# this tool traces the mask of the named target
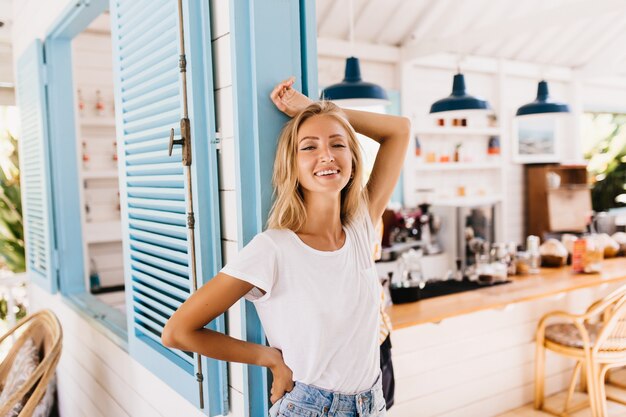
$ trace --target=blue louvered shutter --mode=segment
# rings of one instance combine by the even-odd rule
[[[166,348],[161,343],[160,337],[166,321],[190,294],[190,262],[185,203],[185,179],[180,148],[175,148],[172,157],[168,156],[169,130],[174,127],[176,136],[180,138],[181,98],[180,74],[178,64],[179,48],[178,11],[176,0],[111,0],[112,39],[114,58],[117,132],[121,168],[120,172],[122,221],[124,233],[125,271],[129,349],[132,356],[195,405],[199,405],[199,393],[194,354]],[[205,374],[204,397],[208,393]]]
[[[27,268],[29,275],[33,281],[52,292],[57,290],[55,266],[53,260],[54,229],[51,207],[51,187],[48,133],[45,100],[45,70],[43,58],[43,46],[41,40],[35,40],[17,61],[17,102],[20,112],[21,133],[20,144],[20,165]]]

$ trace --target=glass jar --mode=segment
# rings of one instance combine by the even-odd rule
[[[517,275],[526,275],[530,273],[531,265],[531,257],[529,253],[524,251],[517,251],[515,258],[515,266]]]
[[[600,238],[596,235],[590,235],[577,239],[574,243],[572,258],[572,270],[577,273],[599,273],[601,270],[602,262],[604,255],[604,248]]]

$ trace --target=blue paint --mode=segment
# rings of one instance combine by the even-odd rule
[[[206,69],[213,68],[213,59],[211,47],[210,14],[208,2],[184,1],[185,42],[187,55],[187,73],[189,109],[191,122],[192,146],[192,184],[194,195],[194,210],[196,214],[195,232],[198,287],[209,281],[222,268],[220,211],[219,200],[218,165],[216,139],[216,122],[213,72]],[[229,408],[228,372],[227,362],[207,358],[203,358],[203,373],[205,377],[205,412],[211,416],[228,414]],[[225,316],[221,315],[207,327],[226,334]]]
[[[167,286],[189,293],[191,287],[185,207],[185,174],[182,166],[180,148],[175,149],[172,157],[167,156],[168,131],[171,126],[179,137],[179,121],[182,116],[182,100],[178,64],[178,3],[165,0],[146,3],[144,7],[124,7],[135,3],[130,0],[115,0],[111,5],[117,131],[120,174],[124,257],[129,343],[130,355],[192,403],[199,406],[196,362],[193,355],[165,348],[159,339],[164,323],[187,295],[167,290]],[[188,100],[192,134],[192,161],[191,176],[194,199],[198,285],[202,285],[220,269],[221,255],[215,145],[211,143],[214,138],[215,123],[213,107],[211,60],[208,5],[184,1],[185,42],[188,66]],[[203,391],[206,415],[226,414],[228,404],[226,367],[224,363],[203,358]],[[151,178],[148,167],[156,165],[168,170],[167,177]],[[220,317],[208,327],[224,332],[224,318]],[[152,240],[146,244],[138,229],[154,233]],[[151,114],[149,122],[136,112],[147,112]],[[130,40],[140,38],[133,47],[125,47]],[[146,177],[138,179],[134,175],[143,170]],[[154,35],[141,37],[153,29]]]
[[[77,160],[77,140],[75,128],[75,113],[67,109],[75,109],[71,63],[72,59],[70,39],[51,37],[46,39],[45,46],[49,84],[47,90],[50,133],[50,152],[52,172],[54,181],[52,190],[57,238],[57,249],[61,260],[74,260],[70,262],[59,262],[59,287],[63,294],[76,294],[85,292],[82,233],[81,222],[76,220],[81,218],[79,179]]]
[[[231,2],[231,38],[233,78],[233,94],[235,113],[235,146],[237,181],[237,195],[239,234],[238,240],[241,247],[263,229],[271,206],[273,189],[271,181],[277,138],[287,118],[274,107],[268,96],[276,83],[292,75],[296,76],[296,87],[315,97],[317,92],[317,68],[314,1],[287,2],[278,0],[264,1],[262,7],[251,0]],[[246,417],[257,417],[266,416],[269,408],[269,376],[266,368],[246,365],[244,373],[244,396]],[[265,336],[253,305],[247,301],[242,306],[242,324],[245,340],[265,345]]]
[[[108,9],[108,0],[72,0],[49,28],[46,33],[46,38],[65,39],[71,39],[83,32],[92,21]]]
[[[315,0],[300,0],[300,37],[302,77],[302,93],[312,98],[318,97],[318,73],[317,50],[317,42],[316,21],[315,4]]]
[[[45,76],[43,49],[41,41],[37,39],[26,49],[17,62],[17,103],[20,108],[21,123],[23,128],[22,136],[19,141],[20,151],[20,166],[22,178],[22,192],[26,249],[26,262],[27,270],[32,281],[53,294],[57,289],[56,263],[53,259],[55,247],[55,233],[52,201],[51,197],[52,183],[50,165],[48,119],[46,111]]]

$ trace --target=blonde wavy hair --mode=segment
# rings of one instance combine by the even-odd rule
[[[279,137],[273,171],[274,200],[267,223],[268,228],[298,231],[304,226],[307,216],[304,203],[304,196],[298,180],[297,154],[298,150],[298,132],[303,123],[310,118],[319,115],[330,116],[341,124],[347,132],[347,142],[352,155],[352,175],[350,180],[341,192],[341,222],[345,225],[349,224],[354,218],[357,212],[367,201],[367,197],[363,182],[363,170],[360,146],[354,130],[339,107],[328,101],[320,101],[310,105],[290,120],[284,127]]]

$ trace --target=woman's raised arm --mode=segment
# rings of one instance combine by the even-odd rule
[[[364,135],[378,142],[380,146],[367,187],[370,217],[375,224],[381,216],[388,203],[401,172],[410,138],[410,123],[409,118],[355,110],[342,109],[356,132]],[[292,117],[312,103],[310,99],[299,92],[292,87],[295,81],[293,76],[277,85],[269,96],[279,110]]]
[[[389,201],[402,170],[410,138],[410,132],[411,128],[409,119],[404,117],[361,111],[343,109],[355,131],[377,141],[380,145],[367,186],[369,201],[369,212],[374,225],[382,215]]]

